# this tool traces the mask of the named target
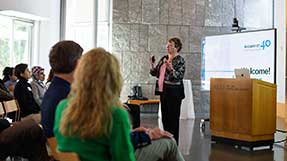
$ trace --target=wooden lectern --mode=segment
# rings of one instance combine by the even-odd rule
[[[276,130],[276,85],[271,83],[265,82],[260,80],[243,78],[234,79],[220,78],[211,78],[210,95],[210,117],[211,139],[216,142],[222,142],[240,146],[246,146],[253,150],[253,147],[269,145],[272,150],[274,139],[274,134]]]

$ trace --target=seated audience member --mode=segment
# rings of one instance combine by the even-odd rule
[[[49,159],[45,144],[46,140],[46,139],[40,126],[31,119],[28,119],[24,121],[18,122],[13,123],[13,126],[10,126],[10,124],[7,120],[3,119],[0,119],[0,160],[5,160],[8,156],[15,157],[21,157],[29,159],[29,161],[48,161]]]
[[[171,139],[173,135],[166,131],[160,130],[162,129],[157,128],[149,129],[151,128],[138,127],[138,125],[140,125],[140,120],[136,121],[133,121],[135,116],[137,118],[141,116],[134,115],[134,111],[130,110],[129,106],[127,104],[123,104],[124,106],[127,110],[129,114],[129,117],[132,123],[132,127],[136,127],[138,128],[133,129],[131,133],[131,137],[135,152],[135,156],[137,161],[146,161],[144,160],[155,161],[161,160],[168,161],[184,161],[184,158],[182,156],[174,139]],[[133,124],[135,123],[136,125]]]
[[[3,71],[3,77],[4,75],[3,81],[5,86],[8,90],[11,95],[13,95],[14,90],[17,83],[17,77],[15,75],[15,69],[11,67],[5,67],[5,69]]]
[[[63,99],[65,99],[70,91],[70,84],[73,80],[73,72],[76,66],[78,61],[81,56],[83,51],[82,47],[78,44],[72,41],[60,41],[51,48],[49,56],[49,60],[51,67],[55,74],[52,80],[50,85],[45,94],[41,106],[41,123],[43,127],[45,135],[49,138],[54,136],[53,131],[54,121],[56,108],[58,103]]]
[[[174,139],[171,139],[172,135],[168,132],[162,130],[158,128],[149,129],[151,128],[138,127],[138,128],[133,129],[131,133],[131,139],[134,147],[136,160],[139,161],[147,161],[145,160],[153,161],[157,161],[161,160],[168,161],[184,161],[184,159]],[[131,119],[133,119],[131,114],[129,110],[128,110],[130,118]]]
[[[0,80],[0,89],[7,91],[9,93],[8,89],[6,88],[3,80],[1,78]]]
[[[0,102],[5,101],[12,100],[13,98],[13,96],[11,95],[9,95],[11,94],[6,91],[0,88]]]
[[[43,68],[39,66],[35,66],[33,67],[32,68],[32,77],[33,81],[31,83],[33,95],[35,100],[39,106],[41,105],[42,101],[43,98],[47,88],[43,82],[45,79],[44,68]]]
[[[157,128],[153,129],[148,129],[141,127],[134,130],[130,133],[130,126],[126,112],[122,108],[118,98],[121,90],[122,82],[118,62],[114,56],[102,49],[93,49],[83,56],[75,73],[75,80],[72,86],[72,90],[67,100],[62,101],[57,108],[54,130],[59,150],[76,152],[82,160],[134,160],[134,154],[137,161],[143,161],[147,160],[152,161],[164,160],[169,161],[185,161],[179,151],[174,139],[170,139],[171,134]],[[134,147],[135,153],[131,149],[131,140]],[[89,72],[93,69],[94,73]]]
[[[81,161],[104,161],[113,160],[134,161],[135,158],[130,137],[130,125],[128,119],[128,114],[122,106],[119,100],[122,84],[122,80],[118,62],[114,56],[103,49],[98,48],[90,51],[83,55],[75,71],[75,76],[70,95],[57,106],[55,120],[54,131],[58,146],[58,151],[67,151],[76,152],[79,156]]]
[[[21,110],[20,109],[20,114],[21,118],[25,117],[31,114],[35,114],[39,113],[40,109],[39,105],[36,102],[33,96],[32,89],[31,85],[28,82],[28,80],[31,76],[31,74],[28,68],[28,65],[26,64],[17,64],[15,68],[15,73],[19,80],[15,87],[14,94],[14,96],[18,102]]]
[[[12,100],[13,98],[13,97],[9,92],[5,86],[3,81],[2,80],[1,78],[0,80],[0,100],[1,102],[4,101]]]
[[[0,81],[0,100],[1,102],[6,101],[12,100],[14,98],[13,96],[5,86],[3,81],[2,80],[1,78]],[[9,112],[8,117],[10,117],[14,118],[15,121],[15,114],[17,113],[13,112],[15,113],[10,113]]]
[[[141,127],[134,129],[131,133],[131,137],[135,152],[135,157],[137,161],[157,161],[161,160],[166,161],[184,161],[184,159],[174,139],[171,139],[172,134],[166,131],[164,131],[158,128],[149,129],[142,127]],[[148,134],[148,137],[144,136]]]

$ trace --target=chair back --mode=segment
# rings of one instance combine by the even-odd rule
[[[61,152],[57,151],[57,143],[55,137],[51,137],[53,138],[48,138],[47,142],[50,148],[52,155],[53,156],[55,160],[62,161],[80,161],[80,160],[77,154],[73,152]]]
[[[12,112],[16,112],[15,119],[17,121],[21,120],[20,119],[20,110],[17,100],[14,99],[9,101],[4,101],[3,103],[6,114],[7,116],[7,114]]]
[[[59,152],[58,150],[57,154],[58,153],[59,160],[62,161],[80,161],[80,160],[77,154],[73,152]]]

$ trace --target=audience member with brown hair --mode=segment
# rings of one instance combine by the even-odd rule
[[[0,119],[0,160],[5,160],[8,156],[13,157],[21,157],[29,159],[29,161],[46,161],[50,160],[45,145],[46,139],[41,128],[34,120],[30,119],[25,120],[20,122],[15,122],[12,127],[8,121],[4,119]]]
[[[45,135],[49,138],[54,136],[53,132],[55,113],[57,105],[62,99],[65,99],[70,91],[70,85],[73,80],[73,72],[82,54],[83,50],[81,46],[75,42],[71,41],[60,41],[51,48],[49,56],[49,60],[51,67],[54,72],[54,76],[49,87],[46,92],[43,99],[41,106],[41,123],[43,127]]]
[[[15,69],[12,67],[5,67],[3,71],[3,77],[4,75],[3,81],[5,86],[8,90],[11,95],[13,95],[14,90],[17,83],[17,77],[15,75]]]

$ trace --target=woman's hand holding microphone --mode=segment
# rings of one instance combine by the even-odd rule
[[[169,71],[173,71],[174,70],[172,64],[171,60],[169,60],[166,58],[165,57],[162,61],[164,62],[162,63],[165,63],[167,68]],[[153,54],[151,57],[150,55],[150,62],[151,68],[152,70],[155,66],[155,60],[156,62],[155,57]]]
[[[150,62],[151,68],[152,70],[155,66],[155,56],[153,55],[151,56],[150,57]]]

